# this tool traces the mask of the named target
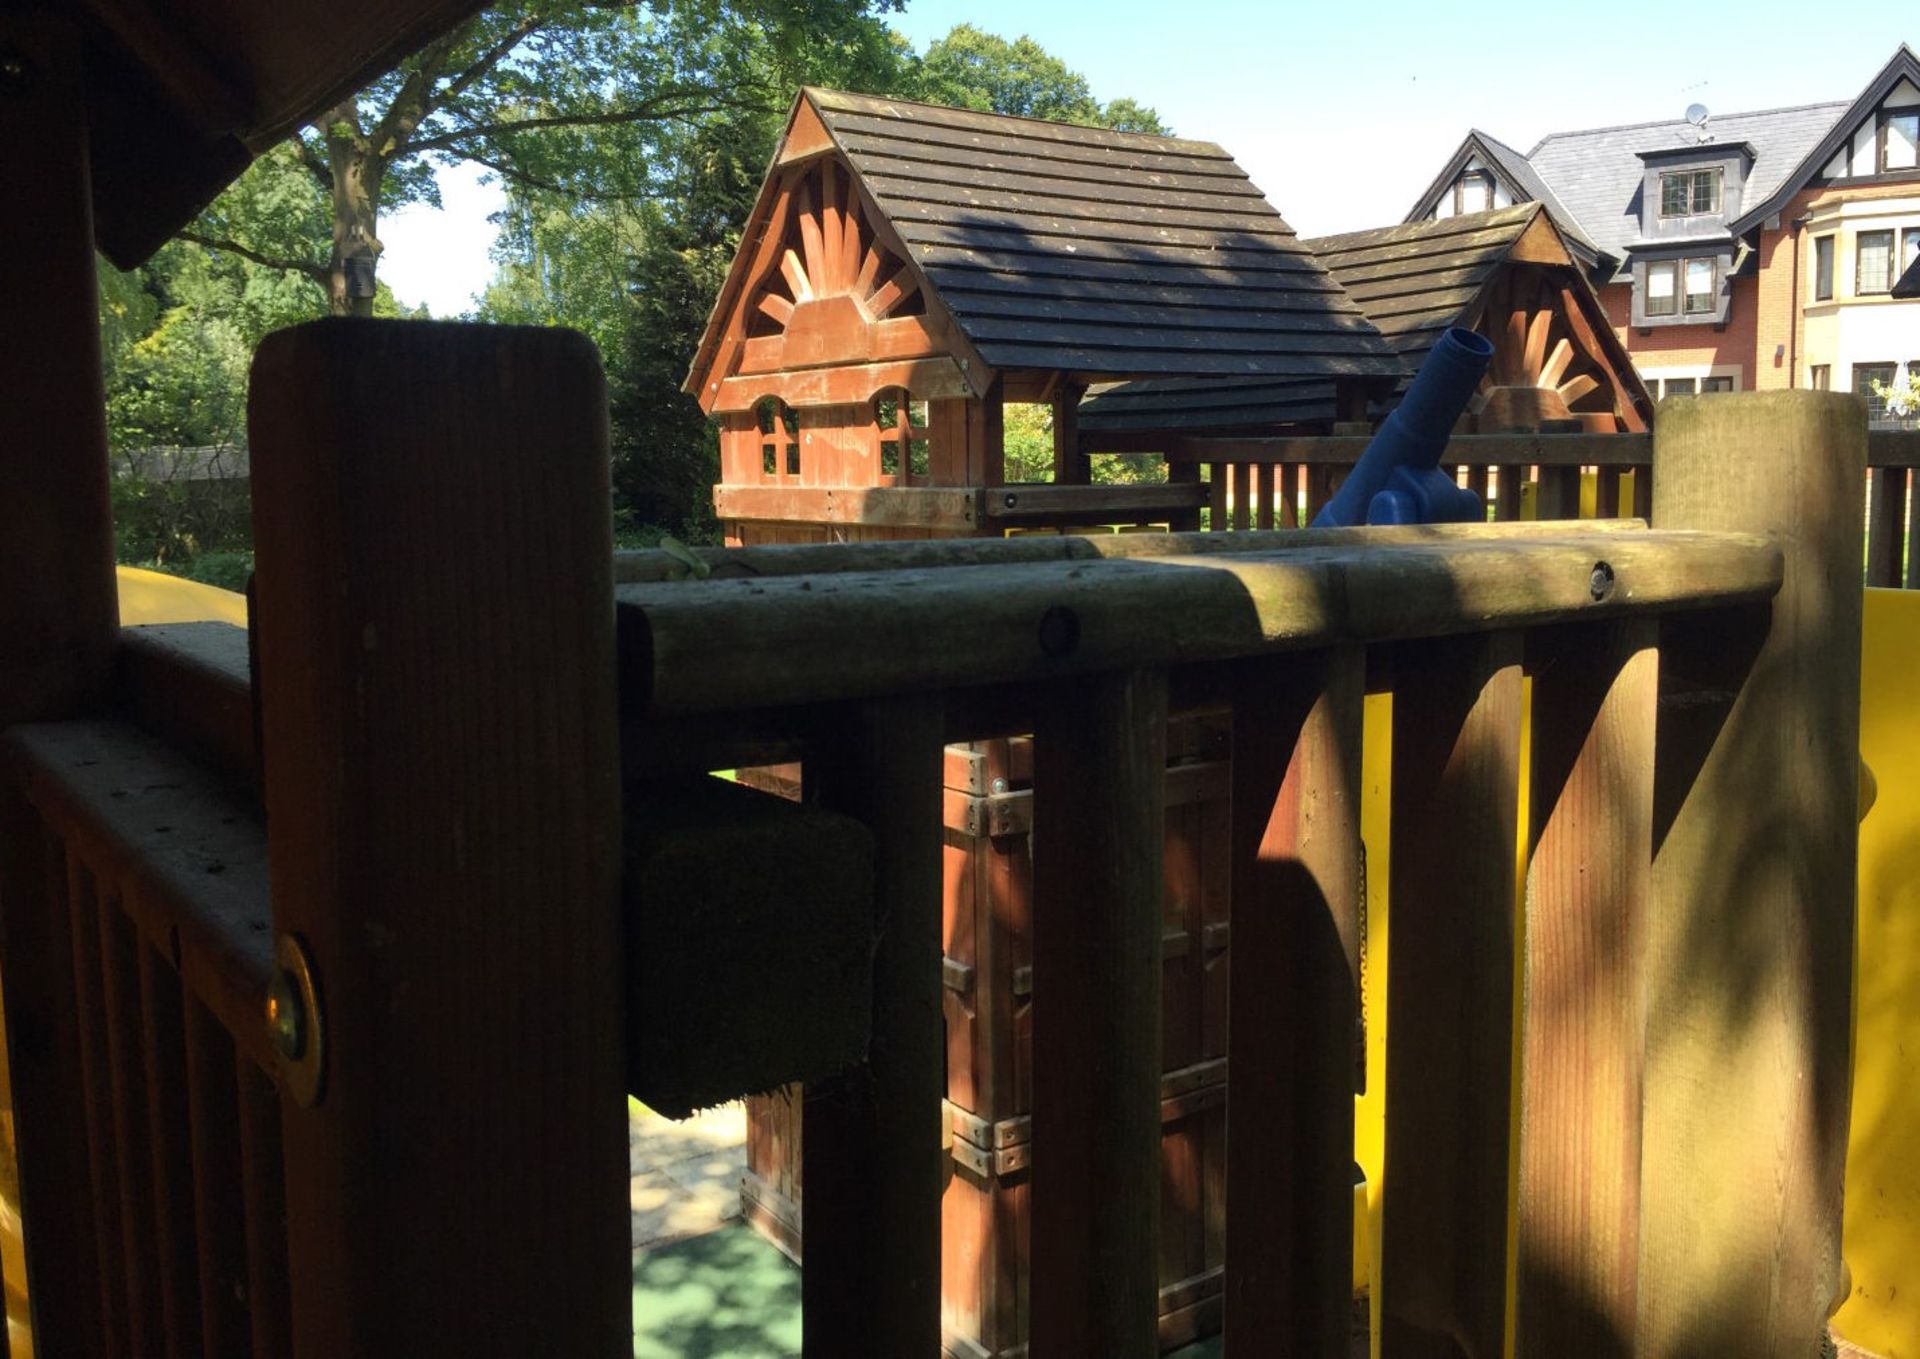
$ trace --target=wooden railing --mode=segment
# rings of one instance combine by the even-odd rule
[[[941,762],[947,741],[1032,732],[1035,900],[1031,1350],[1036,1359],[1142,1359],[1156,1352],[1163,743],[1170,712],[1231,713],[1233,915],[1225,1329],[1233,1353],[1347,1353],[1362,693],[1394,692],[1384,1337],[1388,1356],[1498,1354],[1514,1270],[1521,1354],[1813,1353],[1836,1293],[1847,1074],[1859,598],[1840,566],[1859,555],[1863,434],[1849,402],[1806,393],[1699,405],[1662,423],[1654,522],[844,546],[624,557],[612,582],[603,393],[591,351],[554,333],[355,322],[274,336],[256,364],[257,687],[233,645],[197,632],[124,642],[119,714],[14,729],[0,890],[34,1300],[49,1353],[197,1352],[314,1355],[620,1353],[631,1325],[623,1100],[670,1086],[689,1102],[806,1079],[808,1359],[933,1357],[941,1346]],[[705,811],[704,770],[798,758],[813,804],[784,823],[751,794]],[[1530,787],[1523,967],[1515,970],[1517,795]],[[1523,675],[1532,674],[1532,765],[1519,763]],[[1510,1158],[1518,1156],[1517,1257],[1507,1250]],[[1507,1136],[1516,1040],[1521,1133]],[[452,504],[472,532],[431,531]]]
[[[1654,440],[1652,435],[1568,433],[1511,433],[1455,436],[1442,460],[1461,484],[1479,493],[1493,520],[1646,517],[1652,502]],[[1210,529],[1288,528],[1311,521],[1367,446],[1368,435],[1332,437],[1189,438],[1170,441],[1166,454],[1174,479],[1205,486]],[[1868,586],[1920,588],[1920,554],[1908,549],[1912,527],[1920,515],[1920,431],[1875,429],[1868,432],[1868,525],[1865,569]]]

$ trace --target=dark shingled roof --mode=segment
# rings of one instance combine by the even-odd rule
[[[812,89],[802,92],[949,312],[986,362],[997,369],[1057,370],[1089,375],[1211,374],[1271,377],[1398,376],[1398,367],[1376,331],[1228,154],[1214,143],[1136,134]]]
[[[1525,230],[1544,209],[1539,202],[1431,221],[1305,240],[1370,319],[1404,365],[1403,387],[1446,327],[1459,323]],[[1227,432],[1290,422],[1325,421],[1334,417],[1334,392],[1325,380],[1265,381],[1172,379],[1121,384],[1102,391],[1081,404],[1080,428],[1087,433],[1191,428]]]

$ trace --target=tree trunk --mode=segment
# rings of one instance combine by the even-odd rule
[[[386,163],[359,129],[357,104],[351,98],[327,113],[324,125],[332,183],[332,250],[329,266],[329,302],[332,315],[372,316],[373,312],[373,278],[378,257],[383,247],[377,236],[378,199]],[[354,287],[356,274],[363,286]]]

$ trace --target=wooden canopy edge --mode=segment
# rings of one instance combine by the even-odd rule
[[[483,8],[482,0],[284,0],[272,5],[158,3],[139,7],[120,0],[81,0],[66,9],[81,44],[88,118],[96,244],[119,268],[134,268],[190,220],[260,153],[433,38]]]

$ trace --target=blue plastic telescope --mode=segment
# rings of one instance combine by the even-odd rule
[[[1472,331],[1456,327],[1446,330],[1430,352],[1398,406],[1386,418],[1347,479],[1311,522],[1313,527],[1464,522],[1485,519],[1481,499],[1439,469],[1439,461],[1455,425],[1485,373],[1493,353],[1492,342]]]

